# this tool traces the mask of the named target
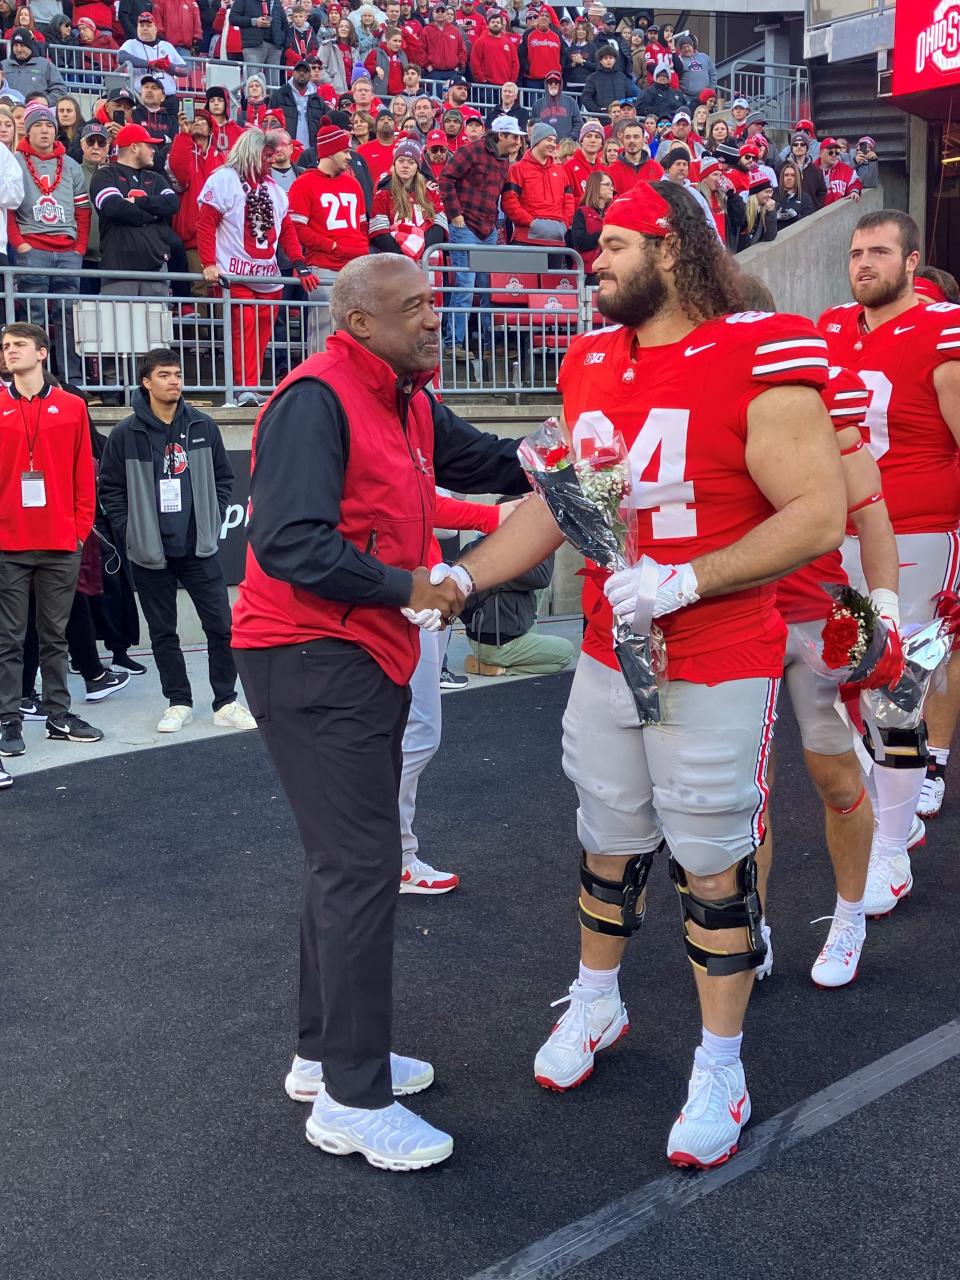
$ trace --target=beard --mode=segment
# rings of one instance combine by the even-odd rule
[[[632,328],[638,328],[655,317],[666,305],[668,293],[665,283],[654,265],[650,248],[647,246],[644,253],[644,268],[617,286],[615,294],[598,292],[596,300],[598,309],[607,320]]]
[[[877,279],[852,284],[851,290],[857,303],[863,306],[874,309],[889,305],[899,300],[907,291],[909,282],[905,267],[901,266],[900,276],[889,282]]]

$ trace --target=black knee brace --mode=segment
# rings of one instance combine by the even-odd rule
[[[586,908],[582,894],[579,901],[579,920],[584,927],[601,934],[627,938],[638,930],[643,921],[644,907],[641,902],[644,889],[655,854],[664,848],[665,840],[657,848],[630,859],[624,868],[622,882],[608,881],[597,876],[588,868],[586,852],[582,858],[580,876],[583,889],[597,900],[620,907],[621,919],[619,923],[593,914]]]
[[[901,769],[926,769],[928,755],[925,722],[921,720],[918,726],[913,729],[884,728],[868,725],[863,736],[863,742],[872,759],[882,767]],[[881,744],[883,752],[882,758],[878,760],[872,734],[876,734]]]
[[[671,855],[669,862],[670,874],[680,898],[686,949],[691,962],[710,976],[724,976],[755,969],[763,963],[767,948],[761,932],[762,910],[757,889],[757,870],[754,855],[750,854],[737,864],[737,892],[729,897],[712,901],[697,898],[690,892],[684,870]],[[736,954],[713,952],[692,941],[687,928],[687,920],[693,920],[706,930],[747,929],[750,951]]]

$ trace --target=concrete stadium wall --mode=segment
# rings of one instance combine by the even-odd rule
[[[881,187],[865,191],[860,201],[845,200],[815,213],[791,228],[780,233],[772,243],[756,245],[738,255],[737,261],[745,272],[757,276],[772,292],[779,310],[802,314],[816,320],[824,309],[850,300],[847,272],[847,257],[851,233],[861,215],[884,208],[884,195]]]

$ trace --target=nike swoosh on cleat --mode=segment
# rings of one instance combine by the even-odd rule
[[[899,886],[890,885],[890,890],[896,898],[899,898],[907,888],[910,883],[908,879]]]
[[[728,1110],[735,1123],[740,1124],[744,1105],[746,1100],[746,1093],[744,1093],[736,1105],[728,1104]]]

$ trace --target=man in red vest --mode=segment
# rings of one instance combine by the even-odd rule
[[[516,457],[516,442],[480,433],[426,391],[440,356],[440,320],[432,307],[433,289],[416,265],[401,256],[379,255],[350,261],[337,276],[331,303],[336,330],[323,353],[309,358],[281,383],[259,417],[253,440],[249,542],[245,575],[235,608],[232,642],[246,693],[293,810],[306,852],[301,928],[299,1044],[285,1087],[290,1097],[314,1103],[306,1128],[309,1142],[333,1154],[361,1153],[374,1166],[401,1172],[446,1160],[454,1141],[393,1099],[426,1088],[434,1078],[431,1064],[391,1054],[393,927],[402,864],[398,796],[410,678],[419,659],[419,623],[434,610],[449,620],[465,601],[449,582],[436,587],[424,562],[430,551],[437,484],[467,492],[524,493],[527,485]]]

